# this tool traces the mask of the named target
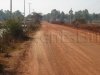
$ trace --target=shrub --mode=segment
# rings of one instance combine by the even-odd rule
[[[12,38],[17,39],[24,39],[26,35],[25,34],[21,25],[21,22],[15,19],[11,19],[6,21],[6,26],[7,32]]]
[[[41,26],[41,22],[42,18],[41,14],[39,13],[34,12],[32,15],[28,15],[27,17],[27,21],[26,22],[28,26],[28,30],[30,31],[30,30],[34,31],[38,30]]]

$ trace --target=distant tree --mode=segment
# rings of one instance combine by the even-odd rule
[[[100,14],[97,14],[93,13],[92,16],[93,19],[96,20],[100,20]]]
[[[80,9],[80,11],[75,12],[75,19],[82,19],[83,17],[83,13]]]
[[[41,23],[42,18],[42,14],[40,13],[33,12],[33,15],[31,17],[34,22],[35,25],[36,23],[36,25]]]
[[[51,17],[51,13],[49,13],[43,16],[43,20],[48,21],[49,22]]]
[[[90,20],[90,16],[88,10],[86,9],[84,10],[83,11],[83,18],[87,20],[88,22]]]
[[[64,12],[60,12],[59,10],[54,9],[50,12],[52,13],[45,14],[43,17],[43,20],[45,20],[49,22],[57,22],[55,21],[62,22],[67,22],[71,21],[69,22],[73,21],[77,21],[77,20],[82,22],[83,20],[84,23],[91,22],[94,20],[100,20],[100,14],[97,14],[93,13],[95,14],[90,14],[88,10],[87,9],[78,11],[77,10],[74,14],[72,8],[69,12],[69,14],[65,14]]]
[[[51,11],[51,15],[50,20],[53,21],[57,21],[61,19],[59,19],[60,17],[60,11],[59,11],[55,9]]]
[[[40,13],[33,12],[33,14],[32,15],[28,15],[27,18],[28,22],[27,20],[27,25],[28,31],[35,30],[36,30],[41,26],[42,14]]]
[[[86,9],[82,11],[81,10],[76,12],[75,13],[75,19],[81,19],[82,20],[83,19],[87,21],[90,21],[91,19],[90,15],[87,9]]]
[[[43,19],[49,22],[53,22],[51,23],[56,22],[64,22],[66,19],[66,14],[63,12],[61,12],[55,9],[54,9],[50,12],[52,13],[49,13],[45,15],[44,15]]]
[[[23,19],[24,17],[22,13],[18,10],[12,13],[8,10],[5,11],[1,10],[0,11],[0,21],[11,19],[11,18],[16,17],[16,19],[24,20]]]
[[[69,10],[70,20],[70,24],[72,22],[73,18],[73,12],[72,7],[70,11]]]
[[[1,21],[5,19],[5,14],[2,9],[1,11],[0,9],[0,19]]]
[[[11,19],[11,17],[12,13],[8,10],[6,10],[5,13],[5,20]]]
[[[64,12],[61,12],[60,16],[60,20],[61,22],[65,22],[65,18],[66,16]]]
[[[13,17],[17,18],[15,19],[20,19],[22,21],[24,19],[24,15],[18,10],[13,13]]]

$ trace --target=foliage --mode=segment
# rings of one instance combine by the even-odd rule
[[[8,35],[12,35],[10,36],[16,39],[19,39],[24,38],[25,34],[23,31],[23,29],[21,25],[21,22],[19,20],[13,19],[9,19],[11,20],[7,20],[6,22],[7,32],[10,34]]]
[[[12,14],[14,18],[16,18],[18,20],[23,21],[24,20],[24,16],[22,14],[19,10],[16,11],[12,13],[14,14]]]
[[[24,25],[23,23],[24,17],[20,11],[16,11],[12,13],[9,11],[8,10],[4,12],[3,10],[0,10],[0,12],[4,13],[6,15],[3,17],[2,16],[1,14],[0,16],[1,18],[2,17],[1,19],[0,17],[1,23],[0,21],[1,24],[2,22],[2,24],[1,25],[1,30],[5,31],[4,30],[6,31],[2,33],[2,36],[0,36],[0,52],[5,52],[6,49],[10,47],[8,46],[10,46],[14,43],[18,41],[24,41],[29,39],[29,38],[25,30],[27,29],[29,33],[30,30],[34,31],[38,30],[41,26],[41,23],[42,17],[40,13],[35,13],[35,12],[31,15],[30,15],[26,18],[26,22]],[[29,20],[27,25],[27,22],[28,19],[32,19],[30,21]],[[3,22],[4,22],[3,24],[2,21]]]
[[[73,24],[78,24],[76,23],[81,24],[86,24],[88,22],[84,19],[77,19],[73,21]]]
[[[89,21],[90,19],[90,15],[87,9],[86,9],[82,11],[81,10],[77,12],[75,12],[75,19],[78,20],[76,19],[80,20],[84,20]]]
[[[47,15],[44,15],[43,19],[49,22],[53,22],[51,23],[58,22],[63,22],[61,23],[66,22],[64,21],[68,18],[66,17],[67,15],[63,12],[61,12],[55,9],[53,9],[50,14],[49,12]]]
[[[69,23],[71,21],[69,20],[70,18],[71,17],[72,21],[81,20],[82,20],[86,21],[87,22],[85,23],[90,22],[97,20],[100,20],[100,14],[95,14],[97,13],[90,14],[88,10],[87,9],[83,10],[76,11],[75,14],[72,9],[69,11],[69,14],[65,14],[64,12],[60,12],[59,10],[54,9],[50,12],[52,13],[45,14],[43,17],[43,20],[45,20],[49,22],[62,22],[67,23],[65,22]],[[70,15],[71,15],[71,16],[70,16]]]
[[[34,13],[32,15],[28,15],[27,18],[27,22],[26,20],[28,27],[28,29],[34,31],[41,27],[41,22],[42,18],[41,13],[32,12]]]
[[[1,10],[0,11],[0,21],[2,21],[7,20],[12,18],[10,17],[14,17],[15,19],[15,17],[21,20],[23,20],[24,17],[20,11],[18,11],[18,10],[12,13],[8,10],[5,11]]]
[[[4,10],[0,10],[0,19],[1,21],[5,19],[6,16],[4,12],[2,11]]]
[[[2,36],[0,36],[0,52],[5,52],[6,49],[11,45],[12,45],[12,43],[16,42],[14,41],[22,40],[26,40],[27,37],[25,32],[23,32],[23,27],[22,29],[21,22],[18,20],[13,18],[13,19],[6,20],[5,27],[5,29],[3,31]]]
[[[9,37],[5,32],[2,36],[4,37],[0,37],[0,52],[3,52],[1,53],[5,52],[5,49],[9,46],[11,41],[10,42],[11,38],[10,40]]]

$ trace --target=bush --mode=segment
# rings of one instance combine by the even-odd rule
[[[15,19],[10,19],[6,21],[5,24],[5,29],[4,30],[6,31],[3,31],[2,36],[1,38],[0,36],[0,52],[4,53],[4,51],[5,53],[7,49],[12,46],[15,42],[20,41],[25,41],[29,39],[29,36],[28,38],[25,32],[24,32],[22,27],[21,22]]]
[[[38,30],[41,26],[41,22],[42,18],[41,14],[39,13],[34,12],[32,15],[28,15],[27,18],[26,24],[28,25],[28,30],[30,31],[34,31]]]
[[[15,19],[11,19],[6,21],[6,26],[7,32],[12,38],[17,39],[24,39],[26,35],[25,34],[21,25],[21,22]]]
[[[10,43],[11,42],[7,42],[10,41],[9,37],[10,37],[6,31],[7,30],[3,29],[2,30],[0,38],[0,52],[4,52],[8,45],[9,47]]]

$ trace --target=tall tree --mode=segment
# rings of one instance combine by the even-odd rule
[[[87,20],[88,22],[90,19],[89,13],[87,9],[86,9],[84,10],[83,11],[83,18]]]
[[[72,7],[70,11],[69,10],[70,18],[70,23],[72,23],[73,17],[73,12]]]

